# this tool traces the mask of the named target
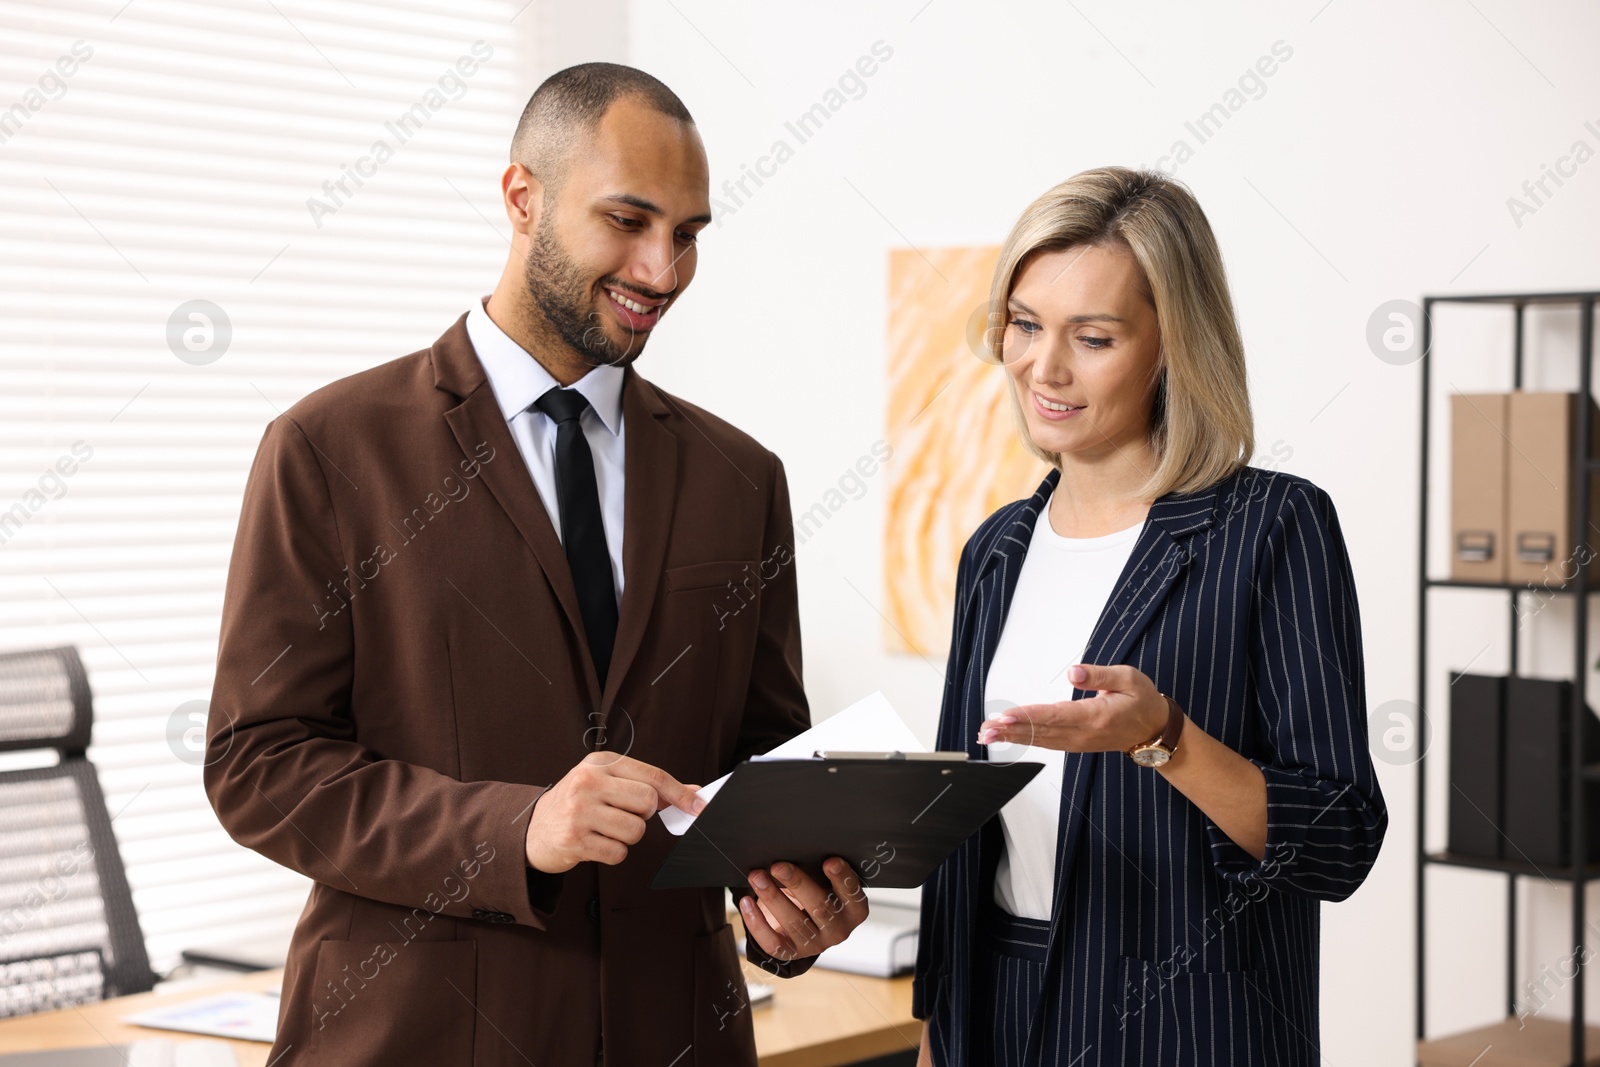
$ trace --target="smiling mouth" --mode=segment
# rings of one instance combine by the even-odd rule
[[[640,300],[626,293],[607,287],[605,292],[613,311],[625,327],[634,332],[646,332],[656,325],[664,311],[666,300],[651,303]]]
[[[606,289],[607,294],[617,303],[623,307],[637,314],[646,315],[656,313],[665,302],[655,304],[647,304],[636,300],[616,290]]]
[[[1050,411],[1061,412],[1080,410],[1088,405],[1073,405],[1062,402],[1053,401],[1035,392],[1035,398],[1041,406]]]

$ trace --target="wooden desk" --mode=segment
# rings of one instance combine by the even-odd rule
[[[790,981],[766,978],[776,988],[772,1003],[751,1010],[762,1067],[832,1067],[918,1047],[922,1024],[911,1016],[911,978],[875,979],[816,968]],[[282,981],[281,969],[198,985],[176,992],[140,994],[82,1006],[0,1021],[0,1051],[15,1052],[118,1044],[151,1037],[185,1040],[192,1036],[121,1024],[120,1018],[135,1011],[226,991],[277,989]],[[241,1067],[267,1067],[268,1044],[235,1040],[232,1044]],[[745,964],[746,980],[759,980],[764,973]]]
[[[776,979],[742,962],[747,981],[764,981],[775,989],[772,1003],[753,1009],[755,1036],[761,1067],[831,1067],[918,1048],[923,1024],[911,1015],[912,978],[876,979],[816,967],[794,979]]]
[[[169,993],[154,992],[121,997],[75,1008],[67,1008],[0,1021],[0,1051],[17,1052],[118,1045],[137,1040],[160,1037],[182,1042],[199,1036],[121,1024],[120,1017],[138,1011],[226,991],[276,989],[282,984],[281,968],[197,985]],[[241,1067],[265,1067],[270,1046],[259,1042],[229,1041]]]

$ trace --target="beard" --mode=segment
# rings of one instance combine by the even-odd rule
[[[551,220],[552,212],[546,211],[540,219],[533,246],[525,264],[525,282],[529,295],[563,343],[589,366],[628,366],[640,353],[649,335],[631,332],[627,345],[619,344],[609,336],[600,312],[594,307],[595,294],[587,279],[588,275],[570,255],[555,234]]]

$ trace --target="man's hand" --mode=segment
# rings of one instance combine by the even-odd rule
[[[768,955],[781,962],[813,956],[844,940],[868,915],[867,896],[854,870],[840,857],[830,857],[822,866],[833,887],[830,892],[793,864],[776,863],[768,870],[749,871],[748,880],[760,901],[746,895],[738,901],[746,931]]]
[[[535,802],[526,837],[527,864],[545,873],[561,873],[586,860],[615,865],[625,858],[629,847],[644,837],[648,819],[664,807],[675,806],[688,813],[697,815],[706,803],[694,795],[699,786],[681,784],[663,770],[637,760],[607,752],[592,752]]]

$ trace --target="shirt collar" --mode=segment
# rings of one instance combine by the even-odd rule
[[[485,310],[486,297],[473,302],[467,316],[466,327],[470,341],[483,366],[503,415],[508,422],[550,389],[560,385],[545,368],[496,324]],[[625,369],[612,365],[600,365],[592,369],[570,387],[583,394],[598,417],[613,435],[620,433],[622,414],[622,391]]]

